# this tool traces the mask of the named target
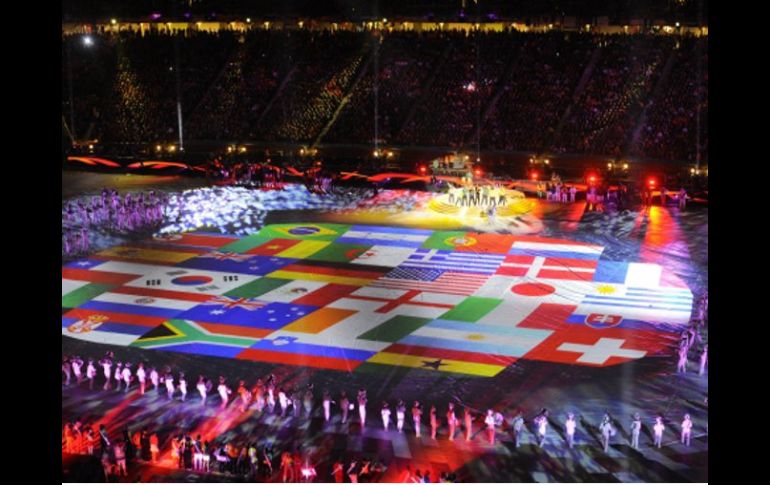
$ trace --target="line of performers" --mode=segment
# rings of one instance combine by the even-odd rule
[[[254,387],[250,388],[241,380],[236,392],[240,401],[239,405],[241,412],[246,412],[254,405],[258,413],[275,414],[277,405],[280,409],[280,416],[285,417],[290,407],[294,416],[298,418],[304,414],[308,419],[312,416],[314,405],[313,385],[309,384],[303,394],[298,388],[288,391],[276,385],[275,375],[271,374],[266,380],[258,379]],[[113,356],[109,353],[98,362],[104,368],[105,384],[103,390],[110,390],[110,383],[114,378],[118,391],[124,382],[126,394],[134,380],[130,363],[118,365],[113,375],[111,371]],[[327,423],[331,420],[332,405],[339,405],[342,425],[348,422],[349,412],[357,408],[343,390],[338,401],[334,401],[328,391],[323,391],[322,406],[324,419]],[[169,400],[173,400],[177,391],[181,392],[181,401],[185,401],[187,396],[187,382],[183,372],[178,373],[178,381],[167,367],[162,379]],[[161,383],[161,376],[154,367],[147,374],[141,362],[136,372],[140,395],[146,394],[148,379],[157,394]],[[66,378],[65,385],[69,385],[73,372],[78,384],[84,381],[82,371],[83,361],[78,357],[65,357],[62,369]],[[496,427],[503,426],[505,419],[502,414],[489,409],[483,417],[489,443],[494,444]],[[544,445],[549,421],[548,410],[544,409],[532,420],[537,429],[539,447]],[[449,402],[446,414],[449,441],[453,441],[460,421],[455,412],[455,405]],[[367,393],[365,389],[359,389],[356,398],[361,430],[365,429],[367,414]],[[220,399],[220,408],[225,410],[231,402],[230,397],[233,393],[221,375],[216,389]],[[421,436],[423,407],[417,400],[410,409],[416,438]],[[195,385],[204,406],[213,387],[212,382],[201,375]],[[608,413],[599,427],[606,452],[610,437],[616,434]],[[407,411],[406,404],[400,399],[395,408],[395,429],[402,434]],[[473,422],[478,419],[469,407],[464,407],[463,414],[466,441],[470,441],[473,434]],[[516,447],[524,428],[524,419],[520,411],[510,421]],[[439,426],[436,405],[430,407],[428,424],[431,438],[436,439]],[[569,412],[565,426],[568,446],[572,446],[577,425],[573,414]],[[383,401],[380,413],[384,430],[389,431],[392,413],[388,403]],[[682,426],[682,442],[689,446],[692,427],[690,416],[686,414]],[[660,447],[664,428],[663,418],[658,416],[653,427],[656,446]],[[638,436],[641,429],[641,421],[637,413],[632,424],[632,447],[638,450]],[[94,361],[90,358],[85,376],[92,390],[96,374]]]
[[[448,202],[457,206],[488,206],[492,207],[505,206],[507,203],[506,189],[497,185],[467,186],[459,187],[450,187],[448,193]]]

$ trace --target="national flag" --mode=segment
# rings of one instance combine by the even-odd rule
[[[195,248],[219,248],[238,241],[237,237],[219,234],[198,232],[187,232],[176,234],[161,234],[153,236],[153,240],[168,246],[189,246]]]
[[[261,277],[243,285],[233,289],[224,294],[228,296],[253,298],[258,297],[284,285],[288,284],[294,280],[265,277]]]
[[[439,319],[431,322],[421,327],[398,342],[402,344],[479,353],[512,357],[521,357],[546,339],[552,332],[547,330],[512,327],[507,327]]]
[[[260,295],[259,298],[265,301],[273,301],[289,303],[301,298],[327,285],[327,283],[320,281],[294,280],[288,280],[286,283]]]
[[[149,264],[130,262],[92,259],[87,261],[81,261],[76,264],[72,263],[64,266],[62,272],[68,272],[85,274],[93,272],[108,273],[112,273],[137,277],[155,272],[164,267],[170,268],[174,266],[162,266],[155,264]],[[87,263],[88,267],[79,266],[83,263]],[[86,278],[72,278],[75,279],[82,279],[86,280]]]
[[[85,281],[62,279],[62,306],[73,308],[79,306],[83,303],[113,287],[113,285],[100,284],[96,283],[89,283]]]
[[[334,283],[328,283],[323,286],[311,292],[292,301],[292,302],[305,305],[311,305],[321,307],[331,304],[346,296],[359,288],[359,286],[338,284]]]
[[[242,255],[247,257],[238,261],[231,259],[219,259],[208,257],[197,257],[183,262],[177,265],[177,267],[184,268],[191,268],[232,273],[237,273],[247,275],[265,275],[293,263],[298,260],[272,256]]]
[[[267,256],[275,256],[301,243],[301,240],[295,239],[274,238],[263,242],[260,244],[245,251],[243,251],[247,254]]]
[[[457,303],[462,300],[462,296],[424,292],[417,290],[406,290],[375,287],[363,287],[348,295],[344,300],[352,300],[349,304],[354,307],[360,302],[375,303],[367,308],[376,313],[385,313],[435,318],[450,309]],[[339,300],[333,304],[336,308],[345,304]]]
[[[327,245],[310,255],[306,256],[308,259],[335,262],[348,263],[355,260],[368,251],[371,245],[349,244],[333,242],[331,243],[324,243]],[[367,264],[375,264],[373,263],[364,263]]]
[[[539,345],[523,356],[525,359],[594,366],[610,366],[665,352],[667,348],[677,341],[678,335],[672,333],[619,328],[610,328],[598,329],[580,325],[572,325],[564,323],[561,328],[555,331]]]
[[[413,254],[414,249],[410,247],[387,246],[375,245],[364,251],[363,251],[354,259],[350,262],[357,264],[361,264],[378,266],[393,267],[397,266]]]
[[[456,231],[437,231],[432,234],[430,238],[423,243],[422,248],[431,249],[447,250],[480,254],[506,254],[510,249],[515,237],[511,235],[507,235],[492,233],[480,233]]]
[[[579,303],[576,314],[587,316],[594,314],[599,315],[615,315],[625,319],[646,322],[656,322],[672,324],[685,324],[689,322],[692,310],[692,294],[690,290],[685,288],[679,288],[659,287],[655,288],[627,287],[623,285],[599,284],[594,291],[587,294]]]
[[[328,246],[330,243],[326,241],[305,240],[307,241],[301,241],[297,244],[279,253],[278,256],[285,258],[303,259],[313,255]]]
[[[258,300],[245,298],[233,298],[225,296],[216,296],[203,303],[204,306],[220,306],[224,309],[241,308],[250,311],[263,307],[266,303]]]
[[[143,296],[121,293],[106,292],[99,295],[89,301],[83,304],[78,308],[101,311],[117,312],[128,314],[154,316],[164,318],[173,318],[198,304],[199,303],[195,302],[158,297]]]
[[[213,295],[220,295],[253,281],[259,277],[253,275],[200,270],[175,267],[158,267],[154,273],[127,282],[125,286],[148,288]]]
[[[163,317],[139,315],[112,311],[97,310],[82,308],[75,308],[65,313],[62,317],[62,335],[93,342],[117,345],[128,345],[141,335],[164,321]]]
[[[239,354],[236,358],[244,360],[253,360],[263,362],[340,370],[351,371],[372,356],[375,352],[339,347],[332,345],[320,345],[303,343],[296,337],[281,336],[274,338],[264,338]]]
[[[476,322],[499,306],[504,301],[500,299],[471,296],[463,299],[459,303],[455,305],[447,312],[441,315],[440,318],[446,320],[450,320],[470,322]]]
[[[504,255],[482,254],[466,253],[432,249],[417,249],[415,252],[399,265],[399,268],[420,269],[436,269],[444,271],[449,271],[465,273],[479,273],[493,275],[505,257]]]
[[[142,273],[136,274],[131,274],[97,270],[99,268],[95,266],[93,269],[83,269],[71,267],[62,267],[62,280],[78,281],[102,284],[105,285],[120,285],[139,277]]]
[[[200,255],[201,258],[211,258],[216,260],[223,261],[231,260],[237,262],[242,262],[247,261],[253,257],[247,254],[242,254],[231,252],[227,252],[213,251],[211,252]]]
[[[223,297],[217,297],[190,309],[178,315],[176,318],[198,322],[216,323],[263,329],[278,329],[315,311],[316,307],[275,302],[266,302],[250,299]]]
[[[532,236],[515,236],[512,246],[508,253],[510,255],[535,256],[572,259],[599,260],[604,248],[602,246],[572,241],[538,237]]]
[[[406,345],[398,343],[389,346],[367,360],[367,364],[380,364],[414,368],[429,371],[437,371],[485,377],[493,377],[515,362],[515,358],[488,354],[414,345]]]
[[[403,247],[419,248],[423,243],[434,232],[430,230],[391,227],[383,226],[376,226],[354,225],[337,240],[338,243]]]
[[[289,324],[282,328],[283,331],[316,334],[320,333],[357,312],[353,310],[326,307],[318,309]]]
[[[597,264],[596,260],[570,258],[523,255],[507,255],[497,270],[495,274],[510,276],[526,276],[532,278],[561,279],[592,281]]]
[[[260,236],[259,233],[255,233],[242,238],[219,248],[220,251],[224,251],[240,253],[247,253],[251,254],[251,250],[256,248],[270,241],[273,238],[265,236]],[[262,254],[262,253],[257,252],[252,254]],[[273,255],[271,254],[263,254],[264,255]]]
[[[385,270],[380,267],[357,265],[350,263],[332,263],[323,261],[303,260],[303,261],[288,265],[267,275],[272,278],[295,279],[310,281],[320,281],[341,284],[363,286],[382,275]]]
[[[482,287],[488,279],[488,275],[480,273],[467,273],[434,269],[406,268],[398,267],[376,280],[371,282],[370,286],[376,287],[407,290],[413,290],[460,295],[471,295]]]
[[[174,319],[165,322],[148,331],[133,342],[131,346],[149,349],[200,355],[233,358],[257,340],[257,338],[246,336],[235,336],[223,334],[218,335],[208,330],[196,322]]]
[[[419,328],[429,323],[433,319],[402,315],[395,315],[374,328],[367,331],[357,337],[359,339],[395,343],[407,336]]]
[[[277,238],[328,241],[334,241],[347,230],[351,226],[342,224],[298,223],[300,224],[273,224],[263,227],[259,233],[260,237],[268,239]]]
[[[174,248],[174,250],[165,250],[125,246],[115,246],[95,253],[94,257],[120,261],[137,262],[151,264],[157,263],[166,264],[175,264],[195,257],[201,255],[204,251],[187,248]]]

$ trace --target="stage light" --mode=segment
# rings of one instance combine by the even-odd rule
[[[629,166],[628,163],[624,163],[623,166],[623,170],[628,170]]]
[[[247,18],[246,21],[247,23],[251,23],[251,19],[249,18]]]
[[[156,151],[160,152],[162,150],[162,146],[160,145],[156,145],[155,148]]]
[[[549,165],[550,161],[549,159],[545,159],[544,162],[544,164]]]
[[[475,171],[475,175],[478,177],[480,177],[482,172],[481,171],[480,169],[476,169]]]
[[[241,146],[240,148],[240,152],[243,153],[244,153],[248,150],[247,149],[245,146]]]
[[[613,165],[612,163],[608,163],[607,166],[608,169],[611,169]]]
[[[176,147],[173,145],[169,145],[167,149],[168,151],[172,153],[176,151]]]
[[[591,182],[591,183],[595,182],[596,178],[596,177],[592,175],[593,176],[589,176],[589,182]]]
[[[538,173],[533,171],[532,173],[531,171],[531,176],[532,180],[537,180],[539,176]]]
[[[93,41],[92,37],[87,35],[88,36],[84,36],[83,41],[83,42],[85,46],[91,46],[93,45]]]
[[[692,168],[691,167],[690,172],[693,176],[696,172],[696,169],[695,168]]]
[[[113,17],[110,21],[111,24],[114,25],[117,23],[117,20],[114,18]]]
[[[648,184],[651,188],[652,187],[656,185],[656,180],[652,178],[648,179]]]
[[[420,166],[419,169],[421,173],[425,173],[427,169],[426,168],[425,166]]]

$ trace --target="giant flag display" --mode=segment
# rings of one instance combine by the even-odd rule
[[[105,250],[62,266],[62,335],[91,342],[263,362],[350,371],[363,367],[394,366],[483,377],[495,376],[519,359],[601,367],[672,352],[680,329],[690,321],[693,294],[681,280],[656,264],[603,259],[602,246],[552,238],[357,225],[298,223],[265,226],[258,234],[242,237],[193,232]]]

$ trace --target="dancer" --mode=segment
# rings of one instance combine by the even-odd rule
[[[537,425],[539,441],[538,445],[541,449],[545,445],[547,431],[548,421],[548,411],[544,408],[539,415],[534,419],[534,423]]]
[[[225,409],[228,404],[229,395],[232,394],[232,390],[227,387],[224,376],[219,376],[219,383],[217,389],[221,399],[220,409]]]
[[[175,391],[174,378],[168,367],[164,377],[164,382],[166,387],[168,400],[173,400],[173,398]]]
[[[156,393],[159,391],[159,383],[160,377],[158,372],[156,368],[152,367],[150,371],[150,380]]]
[[[431,439],[436,440],[437,429],[438,427],[437,415],[437,411],[435,405],[431,405],[430,412]]]
[[[366,407],[367,399],[366,390],[360,389],[357,397],[359,409],[359,415],[361,422],[361,429],[363,430],[365,426],[366,418]]]
[[[611,419],[609,414],[605,414],[602,422],[599,427],[602,437],[602,442],[604,453],[608,452],[609,447],[610,437],[615,435],[615,431],[611,423]]]
[[[402,433],[405,416],[405,404],[403,400],[399,400],[397,404],[396,412],[397,420],[397,429],[399,433]]]
[[[631,445],[633,449],[638,450],[639,448],[639,438],[641,430],[641,424],[642,426],[641,419],[639,413],[635,413],[634,416],[631,427],[631,434],[632,436]]]
[[[681,443],[688,447],[690,446],[692,431],[693,424],[689,414],[685,414],[684,419],[682,423],[681,439]]]
[[[423,412],[419,402],[415,400],[412,410],[412,415],[415,428],[415,434],[416,438],[420,438],[421,434],[421,416]]]
[[[565,427],[568,447],[571,449],[573,448],[574,440],[574,436],[577,424],[573,413],[568,413],[567,419],[565,423]]]
[[[86,372],[86,377],[89,382],[89,390],[93,390],[95,379],[97,372],[93,359],[89,359],[88,362]]]
[[[688,349],[686,345],[680,347],[679,352],[679,358],[677,366],[677,373],[686,373],[686,368],[688,357]]]
[[[495,418],[494,413],[492,409],[488,409],[487,414],[485,418],[485,423],[487,427],[487,433],[490,445],[494,446],[495,442]]]
[[[144,395],[146,387],[146,372],[144,368],[144,364],[140,362],[138,365],[136,372],[136,376],[139,384],[140,395]]]
[[[201,397],[201,405],[205,407],[207,395],[207,388],[204,375],[199,375],[199,378],[197,382],[196,387]]]
[[[113,375],[113,378],[116,382],[116,390],[119,391],[121,390],[121,383],[123,379],[122,370],[122,366],[123,366],[122,362],[117,362],[115,371]]]
[[[122,377],[125,384],[125,393],[128,393],[130,385],[133,379],[132,372],[130,368],[131,364],[127,362],[124,366],[122,373]]]
[[[469,408],[465,405],[464,412],[464,419],[466,434],[465,441],[470,441],[472,436],[472,425],[473,417]]]
[[[187,391],[187,383],[184,372],[180,372],[179,375],[179,380],[178,387],[180,391],[181,395],[181,400],[183,403],[186,399]]]
[[[700,356],[699,375],[703,375],[705,372],[708,356],[707,357],[708,349],[708,345],[706,344],[703,348],[702,352]]]
[[[662,438],[665,427],[661,416],[658,416],[653,427],[654,435],[654,443],[657,448],[661,448],[662,444]]]
[[[387,402],[383,402],[381,411],[381,415],[383,424],[383,430],[388,431],[390,419],[391,412],[389,408],[389,406]]]
[[[278,393],[278,401],[281,412],[280,417],[284,417],[289,404],[289,399],[286,393],[282,387],[280,387]]]
[[[329,391],[325,390],[323,394],[323,399],[322,404],[324,412],[324,419],[327,424],[330,420],[330,412],[331,406],[334,402],[331,398]]]
[[[447,416],[447,420],[449,431],[449,440],[452,441],[454,440],[455,430],[456,430],[457,420],[454,410],[454,404],[449,402],[448,406],[448,410],[446,416]]]

